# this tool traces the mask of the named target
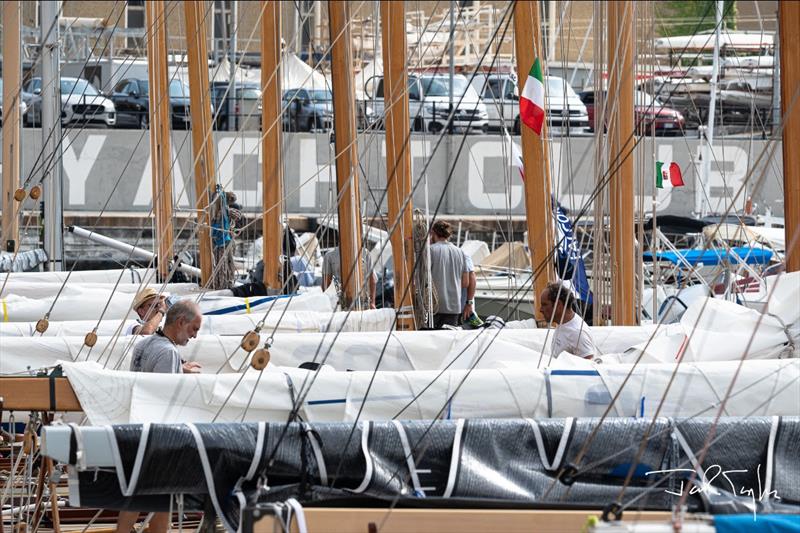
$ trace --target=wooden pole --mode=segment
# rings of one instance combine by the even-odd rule
[[[5,1],[2,6],[3,24],[3,117],[2,134],[3,140],[2,157],[2,227],[3,251],[15,252],[19,243],[19,213],[22,209],[17,209],[14,195],[20,183],[20,157],[21,119],[19,108],[21,93],[21,22],[20,17],[21,1]]]
[[[608,5],[608,63],[609,125],[608,130],[609,150],[610,246],[612,258],[612,324],[617,325],[636,325],[635,298],[634,194],[634,159],[632,151],[634,146],[634,111],[633,32],[634,3],[626,0],[611,0]]]
[[[800,64],[800,41],[795,33],[800,25],[800,6],[798,2],[784,1],[779,3],[779,34],[781,98],[781,109],[784,122],[782,143],[784,183],[784,216],[785,238],[787,245],[798,242],[800,227],[800,152],[797,148],[800,138]],[[795,252],[786,254],[786,272],[800,271],[800,253]]]
[[[330,0],[328,4],[332,50],[331,68],[334,111],[335,145],[338,200],[339,245],[341,262],[342,289],[346,305],[355,302],[355,306],[359,307],[363,277],[360,258],[361,252],[361,225],[356,134],[355,97],[353,83],[352,55],[349,25],[349,6],[347,1],[339,0]]]
[[[172,211],[173,193],[172,187],[170,129],[171,109],[168,93],[168,87],[165,3],[157,0],[146,0],[145,6],[147,25],[150,37],[147,42],[148,59],[150,136],[153,207],[155,213],[156,231],[154,238],[158,245],[158,272],[161,279],[166,280],[169,272],[169,262],[173,256],[173,215]]]
[[[194,177],[198,230],[199,258],[202,284],[207,284],[211,278],[213,268],[210,231],[209,201],[215,191],[215,162],[213,137],[211,132],[212,124],[207,57],[207,36],[204,10],[205,2],[201,0],[186,0],[184,4],[186,25],[191,121],[191,130],[194,164]]]
[[[551,200],[550,170],[547,143],[547,123],[545,122],[540,136],[526,126],[521,125],[522,154],[525,173],[525,201],[528,242],[533,270],[534,312],[539,320],[544,319],[537,308],[538,299],[549,281],[555,281],[554,268],[554,259],[551,253],[554,243],[553,234],[554,224]],[[516,2],[514,9],[514,30],[520,91],[537,56],[544,67],[539,6],[539,2]]]
[[[281,55],[281,1],[270,0],[265,2],[261,25],[261,44],[262,66],[261,71],[262,99],[262,157],[263,209],[262,230],[264,267],[263,274],[263,282],[268,288],[281,289],[280,266],[279,259],[282,253],[282,239],[283,233],[281,224],[283,171],[282,146],[281,91],[281,76],[279,68]]]
[[[386,106],[386,152],[388,199],[388,217],[390,225],[397,224],[390,235],[393,253],[395,306],[398,310],[397,330],[414,330],[414,323],[412,290],[414,258],[413,229],[411,193],[410,122],[406,62],[407,52],[404,2],[381,0],[381,21],[384,69],[384,94]]]

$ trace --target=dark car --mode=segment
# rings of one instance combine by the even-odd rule
[[[148,80],[140,79],[122,79],[115,87],[111,98],[116,108],[118,126],[133,126],[143,128],[149,128],[149,87]],[[189,99],[189,88],[179,80],[172,80],[169,85],[169,96],[173,128],[183,129],[189,127],[191,121]]]
[[[283,126],[285,131],[308,132],[330,131],[333,127],[333,101],[331,91],[323,89],[292,89],[285,91],[283,95],[282,106],[285,110],[283,114]]]
[[[661,102],[645,92],[636,90],[635,95],[635,127],[638,135],[645,135],[654,133],[658,135],[682,135],[685,127],[685,120],[682,114],[677,110],[664,106]],[[579,93],[579,97],[586,107],[589,118],[590,131],[594,129],[595,101],[595,91],[590,90]],[[604,99],[606,96],[603,90]]]
[[[235,82],[232,87],[230,82],[225,81],[211,83],[212,101],[215,109],[219,109],[215,125],[217,130],[242,129],[259,129],[262,107],[261,98],[262,94],[260,86],[256,83]],[[247,124],[251,124],[255,127],[250,128]]]

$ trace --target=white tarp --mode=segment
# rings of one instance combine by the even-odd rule
[[[321,73],[302,61],[294,54],[290,52],[285,52],[282,57],[282,61],[281,65],[283,80],[282,90],[303,88],[323,90],[331,88],[325,76]]]
[[[124,293],[101,290],[84,290],[77,296],[59,297],[53,306],[54,297],[35,299],[12,295],[2,298],[2,306],[0,312],[3,322],[27,322],[40,320],[49,311],[49,319],[55,321],[78,320],[98,320],[101,316],[105,319],[121,319],[134,316],[131,307],[136,293]],[[277,311],[287,308],[293,310],[309,310],[323,312],[333,312],[329,297],[317,290],[295,296],[237,298],[231,297],[205,296],[198,302],[204,314],[210,313],[223,314],[254,314],[263,316],[268,310]]]
[[[378,309],[358,312],[350,312],[323,313],[312,311],[297,311],[275,312],[268,314],[263,325],[263,331],[293,332],[350,331],[388,331],[393,326],[395,314],[394,309]],[[96,333],[99,337],[109,337],[119,334],[124,335],[138,322],[130,320],[104,320],[100,322],[87,320],[79,321],[50,322],[47,331],[41,336],[50,337],[80,337],[97,328]],[[255,327],[264,315],[217,315],[204,317],[199,335],[231,335],[240,337]],[[35,331],[36,322],[9,322],[0,324],[0,337],[27,337],[40,336]]]
[[[528,368],[434,372],[345,372],[323,371],[318,374],[299,413],[308,422],[354,421],[363,402],[362,420],[461,418],[522,418],[595,416],[605,409],[631,368],[626,365],[610,365],[596,372],[581,368],[577,361],[577,369],[536,370]],[[261,375],[252,370],[243,375],[188,375],[112,372],[94,363],[64,363],[64,369],[91,425],[157,422],[285,421],[292,407],[292,401],[311,373],[295,368],[272,368]],[[800,360],[746,362],[737,374],[737,362],[684,364],[671,382],[674,365],[650,365],[635,368],[610,416],[653,416],[662,396],[669,389],[660,416],[684,417],[715,416],[732,380],[736,380],[723,414],[729,416],[795,416],[800,396]]]

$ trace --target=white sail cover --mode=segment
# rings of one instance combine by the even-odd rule
[[[452,369],[495,368],[521,364],[534,368],[548,366],[552,333],[547,330],[508,330],[491,329],[468,331],[452,330],[409,332],[377,332],[275,333],[270,348],[271,364],[295,368],[306,362],[323,362],[334,370],[373,370],[377,367],[383,371],[433,370],[448,367]],[[138,336],[100,337],[93,348],[84,347],[84,333],[78,337],[2,337],[2,356],[0,360],[0,374],[20,374],[32,369],[52,367],[60,360],[75,361],[95,361],[110,369],[129,369],[132,346],[142,338]],[[238,372],[249,365],[249,355],[240,348],[241,336],[202,335],[179,348],[182,359],[200,362],[204,372]],[[606,327],[597,329],[596,341],[600,349],[618,353],[647,339],[650,333],[646,328]],[[267,340],[273,331],[265,327],[261,332],[261,344]],[[347,314],[335,314],[342,319]]]
[[[290,311],[269,313],[264,322],[262,330],[272,332],[275,328],[282,333],[294,332],[299,333],[333,331],[389,331],[394,323],[395,311],[391,309],[379,309],[356,312],[340,312]],[[95,332],[99,337],[110,337],[128,332],[139,323],[135,320],[105,320],[101,321],[81,320],[56,322],[50,321],[48,329],[40,336],[47,337],[80,337],[97,328]],[[262,318],[262,314],[246,314],[244,315],[216,315],[204,317],[199,335],[231,335],[239,337],[254,329]],[[35,330],[36,322],[9,322],[0,324],[0,337],[32,337],[41,335]]]
[[[362,420],[460,418],[523,418],[596,416],[604,411],[631,369],[629,365],[609,365],[596,368],[582,368],[579,361],[576,368],[537,370],[529,368],[434,372],[319,372],[298,413],[307,421],[354,421],[359,414]],[[243,375],[157,374],[108,371],[95,363],[63,363],[64,369],[91,425],[155,422],[286,421],[296,396],[313,372],[290,368],[272,368],[261,375],[252,370]],[[715,416],[733,379],[735,383],[722,412],[725,416],[792,416],[800,399],[800,360],[746,361],[737,373],[738,362],[683,364],[671,382],[674,365],[642,365],[635,369],[609,415],[627,417],[652,417],[666,390],[666,399],[659,415],[674,417]]]
[[[121,269],[101,270],[74,271],[70,274],[66,271],[56,272],[17,272],[0,274],[0,281],[5,282],[7,278],[9,283],[18,281],[52,283],[63,283],[69,274],[69,280],[73,282],[100,283],[116,283],[118,279],[124,284],[139,284],[146,279],[154,279],[155,273],[154,269],[138,268],[125,268],[124,273],[120,278]]]
[[[182,295],[199,294],[202,290],[196,283],[172,283],[164,285],[154,284],[145,285],[129,283],[121,283],[117,285],[113,283],[83,282],[75,281],[71,278],[66,284],[57,282],[9,281],[3,289],[2,296],[7,297],[12,295],[35,299],[50,298],[54,297],[60,293],[60,297],[67,298],[80,298],[86,291],[110,294],[114,292],[129,294],[135,294],[148,287],[168,295]]]
[[[49,311],[49,319],[54,321],[83,320],[116,319],[134,316],[131,307],[136,294],[87,289],[76,295],[35,299],[12,295],[2,298],[2,306],[0,310],[3,322],[26,322],[40,320]],[[204,314],[263,314],[269,310],[276,311],[286,308],[294,310],[309,310],[325,312],[333,311],[329,298],[318,290],[294,296],[240,298],[213,296],[203,296],[198,302]],[[196,300],[197,296],[189,296]]]

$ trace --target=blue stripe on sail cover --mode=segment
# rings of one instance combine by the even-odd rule
[[[220,315],[227,314],[255,307],[261,304],[275,300],[289,297],[294,295],[280,295],[276,296],[271,296],[249,302],[249,306],[247,303],[240,305],[209,311],[202,314],[207,315]]]
[[[586,376],[599,376],[599,372],[595,370],[553,370],[549,372],[552,376],[558,375],[571,376],[579,375]]]

